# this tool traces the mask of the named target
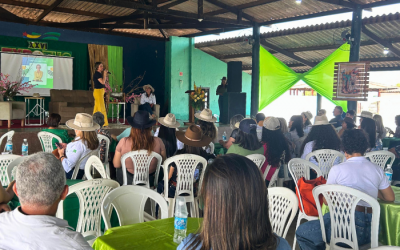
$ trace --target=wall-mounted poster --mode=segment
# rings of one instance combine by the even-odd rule
[[[333,91],[333,100],[361,101],[367,101],[368,95],[369,82],[369,78],[370,62],[346,62],[344,63],[335,63],[335,69]]]

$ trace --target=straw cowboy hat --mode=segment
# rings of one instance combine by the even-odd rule
[[[185,132],[181,131],[177,131],[176,134],[177,139],[186,145],[196,147],[201,147],[208,146],[212,140],[213,139],[205,135],[203,135],[201,128],[195,125],[192,125],[188,127],[188,128]]]
[[[279,130],[280,128],[280,123],[278,119],[274,117],[270,117],[269,119],[264,120],[263,125],[263,127],[267,129],[272,131]]]
[[[176,121],[176,118],[174,114],[170,113],[169,113],[165,116],[167,117],[162,117],[158,119],[158,122],[164,126],[170,128],[176,128],[180,127],[180,123]]]
[[[214,116],[213,118],[212,111],[209,109],[204,109],[200,112],[202,113],[196,113],[195,116],[197,118],[204,121],[209,122],[216,122],[217,119]]]
[[[149,113],[148,112],[143,110],[140,110],[136,112],[133,117],[128,117],[127,120],[130,125],[134,128],[141,129],[145,129],[153,126],[156,122],[155,120],[151,120],[149,117]]]
[[[373,118],[373,113],[368,111],[362,111],[359,117],[366,118],[374,119]]]
[[[313,126],[324,125],[328,125],[330,124],[326,116],[324,115],[320,116],[316,116],[315,118],[315,121]]]
[[[147,84],[148,85],[144,85],[143,88],[145,92],[147,88],[149,88],[153,91],[151,92],[155,92],[155,90],[151,85]]]
[[[307,119],[311,120],[313,117],[312,113],[309,111],[304,112],[300,113],[305,116]]]
[[[100,125],[94,122],[93,123],[93,119],[92,115],[84,113],[77,113],[75,117],[75,119],[68,120],[66,123],[66,126],[72,129],[78,130],[81,131],[94,131],[100,128]]]

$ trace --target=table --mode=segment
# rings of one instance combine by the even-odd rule
[[[110,104],[112,108],[111,117],[112,115],[111,119],[111,123],[113,123],[114,119],[114,105],[111,104],[113,104],[117,105],[117,116],[116,120],[117,120],[116,124],[125,124],[126,105],[126,103],[124,102],[109,102],[109,106]],[[120,119],[119,116],[119,109],[120,105],[123,105],[124,109],[123,116],[123,123],[120,123],[119,120]]]
[[[134,249],[157,250],[161,249],[166,250],[170,249],[175,250],[178,245],[173,242],[174,226],[174,218],[165,219],[152,221],[114,228],[107,230],[104,235],[97,238],[92,247],[96,250],[111,250],[116,249],[121,250],[125,249],[129,250]],[[200,227],[202,220],[201,218],[188,218],[188,224],[187,234],[196,232]]]
[[[45,122],[45,112],[46,112],[44,108],[44,97],[25,97],[25,102],[28,105],[25,125],[28,126],[33,126],[38,125],[40,126],[44,124]],[[31,124],[29,121],[29,116],[32,112],[34,116],[39,116],[39,124]],[[36,104],[29,112],[30,102],[31,98],[32,100],[36,100]]]
[[[389,149],[396,146],[396,145],[400,145],[400,138],[392,137],[385,137],[387,138],[383,138],[382,141],[383,148],[389,148]]]
[[[392,186],[392,188],[395,194],[395,202],[389,202],[379,201],[381,210],[380,217],[380,223],[379,242],[385,245],[400,246],[400,226],[399,228],[400,222],[400,187]]]

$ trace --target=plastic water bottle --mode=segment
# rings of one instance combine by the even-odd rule
[[[22,145],[22,156],[27,156],[28,154],[28,144],[27,139],[24,139]]]
[[[226,132],[225,130],[222,136],[222,139],[224,142],[227,141],[227,137]]]
[[[389,183],[393,182],[392,181],[393,170],[392,169],[390,164],[388,164],[385,170],[385,174],[388,179]]]
[[[187,218],[188,214],[186,204],[184,197],[182,197],[178,196],[176,200],[175,214],[174,227],[174,234],[173,241],[178,244],[180,244],[183,239],[186,238],[187,222]]]
[[[6,152],[9,152],[7,153],[12,154],[13,148],[13,143],[11,139],[10,138],[7,142],[6,147]]]

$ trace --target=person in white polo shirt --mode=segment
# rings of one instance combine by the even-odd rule
[[[15,250],[27,249],[34,250],[66,250],[74,249],[87,250],[92,249],[79,232],[73,231],[66,221],[55,217],[59,202],[65,199],[68,193],[68,189],[65,173],[60,161],[50,153],[41,152],[33,155],[24,160],[17,168],[16,175],[16,183],[13,187],[14,193],[18,196],[21,206],[10,212],[4,212],[0,214],[0,249]]]
[[[333,184],[345,186],[359,190],[371,196],[376,199],[378,198],[382,200],[391,202],[395,200],[394,193],[387,178],[383,172],[382,168],[372,163],[363,156],[366,151],[368,146],[366,134],[362,129],[345,130],[342,137],[342,146],[344,150],[347,161],[338,165],[333,166],[329,173],[327,184]],[[302,250],[325,249],[325,244],[322,238],[322,232],[319,220],[313,220],[300,225],[296,231],[296,235],[299,245]],[[369,243],[371,238],[371,230],[372,210],[369,204],[361,200],[355,210],[355,219],[357,238],[359,246],[364,245]],[[330,212],[323,216],[326,232],[326,238],[328,243],[330,242],[331,230]]]

